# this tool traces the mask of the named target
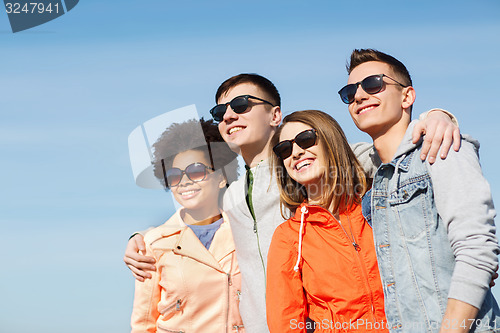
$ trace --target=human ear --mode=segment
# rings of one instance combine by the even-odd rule
[[[217,174],[218,180],[218,186],[221,190],[222,189],[227,186],[227,181],[224,175],[221,170],[220,170],[215,171],[219,174]]]
[[[411,86],[403,88],[403,94],[402,105],[401,105],[403,109],[407,109],[411,107],[411,105],[415,102],[416,96],[416,94],[414,88]]]
[[[272,113],[272,117],[270,123],[271,126],[273,127],[277,127],[280,125],[282,118],[282,114],[281,109],[279,106],[275,106],[271,111]]]
[[[226,177],[222,177],[222,178],[219,183],[218,187],[221,189],[225,188],[227,186],[227,182],[225,178]]]

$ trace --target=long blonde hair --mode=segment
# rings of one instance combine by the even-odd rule
[[[327,209],[331,209],[332,213],[345,210],[355,203],[359,203],[369,185],[365,172],[350,147],[344,133],[336,120],[329,115],[319,110],[297,111],[286,116],[270,142],[273,147],[279,143],[279,139],[282,129],[287,123],[296,122],[305,124],[316,130],[317,138],[317,144],[321,143],[322,151],[325,157],[328,172],[324,174],[324,183],[328,188],[320,205]],[[271,167],[276,175],[280,193],[281,211],[282,217],[287,218],[284,213],[286,208],[294,212],[298,206],[308,199],[306,188],[291,178],[286,171],[282,160],[271,150]]]

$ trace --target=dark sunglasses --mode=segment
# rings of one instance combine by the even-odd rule
[[[300,148],[305,149],[309,148],[316,144],[317,135],[315,129],[310,129],[304,131],[297,134],[294,139],[290,140],[286,140],[282,141],[273,147],[273,150],[276,155],[283,160],[287,158],[292,154],[294,141]]]
[[[233,99],[229,102],[224,104],[219,104],[214,107],[209,111],[215,121],[221,122],[226,111],[228,104],[236,114],[240,114],[244,112],[248,109],[248,104],[249,106],[248,100],[249,98],[258,100],[268,104],[272,106],[276,106],[271,103],[263,99],[254,96],[248,95],[241,95],[243,96],[238,96]]]
[[[165,170],[164,160],[161,160],[163,171],[164,177],[167,187],[174,187],[179,185],[184,174],[193,182],[199,182],[205,180],[207,176],[207,170],[211,170],[214,171],[214,169],[203,164],[198,162],[190,164],[183,170],[176,168],[172,168],[166,171]]]
[[[398,84],[403,87],[408,87],[408,85],[404,85],[396,80],[384,74],[378,74],[369,76],[362,80],[356,83],[346,85],[342,89],[338,91],[342,101],[347,104],[354,103],[355,95],[360,84],[365,92],[372,95],[377,93],[381,91],[384,85],[383,77],[387,77]]]

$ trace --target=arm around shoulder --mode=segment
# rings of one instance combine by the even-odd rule
[[[381,161],[372,143],[360,142],[359,143],[349,144],[353,152],[363,168],[365,172],[369,177],[373,177],[377,169],[381,165]]]
[[[469,304],[475,307],[480,308],[498,263],[499,246],[495,233],[496,229],[494,222],[495,213],[489,184],[482,174],[478,153],[478,144],[469,138],[468,140],[462,140],[462,146],[459,152],[451,151],[446,160],[438,160],[432,165],[428,165],[434,189],[434,198],[437,210],[443,221],[448,228],[448,236],[456,261],[449,293],[449,297]]]

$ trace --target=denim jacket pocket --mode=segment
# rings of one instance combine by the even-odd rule
[[[430,188],[430,179],[428,175],[423,175],[408,180],[404,182],[394,191],[389,195],[388,204],[396,213],[397,222],[402,236],[409,241],[419,239],[424,236],[426,229],[427,231],[430,216],[432,213],[432,207],[429,202]]]
[[[405,181],[397,190],[392,192],[387,202],[391,205],[395,205],[409,203],[414,197],[418,196],[420,192],[424,192],[427,191],[429,179],[427,174],[422,176],[418,177]]]

